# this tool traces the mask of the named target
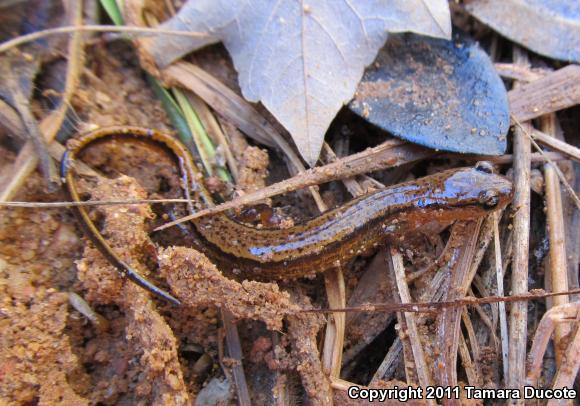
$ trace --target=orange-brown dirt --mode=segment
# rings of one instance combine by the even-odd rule
[[[159,236],[151,234],[151,229],[167,219],[164,207],[141,205],[114,205],[89,209],[90,214],[114,250],[136,270],[179,298],[185,305],[178,307],[165,303],[122,277],[82,234],[69,209],[0,208],[0,404],[14,405],[93,404],[111,405],[146,404],[174,405],[193,404],[203,386],[230,370],[236,364],[222,352],[224,344],[219,308],[228,309],[238,321],[254,321],[241,331],[244,352],[250,360],[244,365],[250,381],[254,372],[270,371],[283,380],[287,372],[298,373],[312,401],[326,405],[331,390],[320,366],[317,339],[324,318],[313,314],[291,315],[301,307],[312,306],[304,294],[288,293],[276,284],[234,280],[223,274],[203,255],[191,249],[172,245],[187,245],[187,237],[174,230]],[[170,127],[163,111],[136,69],[111,57],[128,50],[124,47],[112,50],[97,45],[72,102],[81,122],[78,131],[115,124],[136,125],[166,130]],[[179,197],[179,180],[172,162],[159,151],[136,142],[127,144],[107,143],[93,147],[83,154],[83,160],[110,177],[82,179],[80,184],[82,196],[93,200]],[[267,153],[249,145],[242,154],[240,191],[251,191],[263,187],[267,173]],[[46,194],[40,174],[32,174],[14,200],[35,201],[64,201],[63,193]],[[268,401],[274,392],[260,387],[261,383],[249,382],[257,399]],[[0,148],[2,170],[14,162],[14,152]],[[74,291],[97,316],[91,318],[74,297],[69,297]],[[287,331],[273,346],[268,331]],[[225,398],[234,403],[234,388]]]
[[[239,333],[243,368],[253,404],[274,404],[275,399],[288,398],[290,403],[326,405],[333,399],[335,405],[364,404],[347,399],[345,390],[332,389],[320,359],[326,315],[299,311],[304,308],[328,308],[323,278],[269,283],[239,280],[235,275],[224,274],[202,254],[188,247],[191,236],[180,227],[153,233],[155,226],[186,213],[179,206],[143,205],[101,206],[89,209],[90,215],[116,252],[137,271],[177,297],[184,304],[179,307],[168,304],[123,278],[84,236],[70,209],[0,208],[0,405],[130,405],[137,404],[180,405],[194,404],[197,399],[219,399],[218,404],[236,404],[235,374],[241,362],[230,353],[227,336],[234,327]],[[133,125],[171,132],[169,120],[139,69],[135,54],[125,43],[91,45],[83,75],[72,102],[78,120],[76,132],[112,125]],[[134,142],[96,144],[83,154],[82,160],[108,177],[80,180],[82,198],[95,200],[182,197],[177,169],[161,149]],[[416,381],[412,367],[399,360],[383,376],[373,376],[393,339],[408,337],[408,328],[393,314],[371,311],[347,314],[341,377],[357,382],[373,382],[373,387],[405,386],[400,380]],[[219,121],[225,131],[234,134],[234,156],[239,162],[237,185],[230,185],[214,175],[205,185],[214,192],[229,194],[252,192],[290,175],[277,155],[251,145],[230,123]],[[345,272],[347,306],[364,306],[369,303],[396,302],[396,282],[385,266],[384,252],[372,258],[358,258]],[[453,257],[442,229],[436,229],[400,248],[416,301],[431,289],[433,276]],[[306,190],[272,198],[274,209],[255,210],[256,217],[246,220],[284,228],[317,212]],[[500,384],[499,351],[495,335],[482,346],[473,361],[478,366],[483,387],[496,387]],[[65,200],[64,193],[46,193],[42,176],[34,172],[13,200],[38,202]],[[426,350],[425,360],[433,369],[438,351],[433,317],[420,315],[419,335]],[[15,162],[15,141],[0,131],[0,176],[10,176],[7,170]],[[349,197],[339,182],[319,187],[328,206],[336,206]],[[377,175],[388,184],[413,175],[407,166]],[[215,48],[199,55],[215,65]],[[413,359],[408,345],[403,344],[404,359]],[[225,311],[235,319],[224,326]],[[372,132],[366,130],[355,139],[367,138]],[[482,295],[490,284],[480,281]],[[241,218],[248,214],[239,209],[234,214]],[[537,245],[539,259],[546,247]],[[492,269],[487,258],[481,268]],[[416,277],[424,270],[426,278]]]

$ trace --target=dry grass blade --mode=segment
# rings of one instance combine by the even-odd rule
[[[469,338],[469,343],[473,357],[476,360],[480,359],[481,352],[480,351],[480,346],[478,342],[474,328],[469,314],[466,308],[464,308],[461,315],[463,324],[467,333],[467,337]],[[481,377],[481,373],[476,363],[473,367],[474,371],[474,376],[477,376],[477,380],[480,381]],[[481,381],[477,384],[480,385]]]
[[[77,86],[84,58],[83,51],[83,39],[80,30],[74,30],[68,45],[68,62],[65,83],[65,88],[60,106],[41,121],[38,127],[43,138],[49,146],[49,153],[52,153],[50,145],[54,139],[63,122],[73,94]],[[38,161],[38,157],[34,154],[32,143],[27,142],[21,150],[11,171],[10,181],[2,189],[0,193],[0,202],[10,201],[28,176],[34,169]],[[71,1],[68,2],[71,18],[76,29],[82,27],[82,2]],[[23,129],[18,119],[14,129]]]
[[[499,75],[505,78],[507,78],[525,82],[532,82],[543,78],[551,72],[550,70],[546,69],[537,69],[510,63],[495,63],[494,66]]]
[[[251,406],[251,401],[248,387],[243,367],[243,355],[239,335],[234,321],[234,317],[230,311],[222,307],[221,312],[221,317],[224,325],[226,342],[230,357],[236,361],[232,367],[232,373],[236,386],[236,390],[240,406]]]
[[[371,385],[379,381],[379,380],[388,379],[395,375],[398,361],[402,355],[402,344],[401,339],[397,337],[389,349],[389,350],[380,365],[377,369],[371,380],[370,386]]]
[[[564,353],[564,358],[559,369],[554,381],[553,388],[556,389],[569,388],[573,387],[576,378],[580,369],[580,328],[577,327],[580,322],[578,318],[575,321],[576,332],[573,338],[570,342],[567,349]]]
[[[327,322],[322,358],[322,362],[325,373],[329,376],[334,377],[339,377],[342,363],[345,329],[345,313],[338,312],[331,315],[331,319]],[[325,273],[325,284],[328,302],[331,307],[346,307],[346,292],[342,270],[338,267]]]
[[[414,363],[419,383],[423,388],[433,385],[433,380],[427,364],[415,318],[412,314],[408,313],[404,315],[408,330],[404,333],[408,334],[413,354]],[[409,290],[406,279],[402,256],[397,250],[391,247],[386,249],[387,254],[386,259],[387,265],[395,276],[399,295],[402,303],[408,303],[412,301],[412,297]]]
[[[232,175],[235,181],[238,179],[238,166],[233,154],[230,146],[216,118],[205,102],[203,102],[200,98],[193,94],[189,94],[188,99],[197,113],[205,129],[215,145],[221,146],[223,153],[228,165],[228,168]]]
[[[179,85],[188,89],[197,95],[216,111],[249,136],[266,145],[275,146],[282,150],[293,166],[298,171],[304,171],[305,167],[296,153],[284,138],[246,101],[210,74],[197,66],[189,63],[181,62],[174,64],[162,71],[162,75],[165,80]],[[325,206],[322,199],[317,191],[311,187],[310,191],[319,207]]]
[[[0,201],[3,202],[9,201],[14,196],[30,173],[36,168],[38,160],[32,142],[27,142],[21,149],[13,165],[4,169],[1,177],[5,180],[0,186]],[[49,133],[56,134],[57,128],[52,124],[56,121],[53,113],[41,122],[39,126],[41,132],[46,139]],[[19,123],[16,127],[20,131],[25,131],[20,121],[17,116],[13,119],[5,114],[0,118],[4,127],[11,127],[13,123]],[[48,148],[52,157],[51,145]],[[17,132],[12,133],[17,135]]]
[[[47,141],[42,135],[38,127],[38,124],[31,111],[30,101],[28,99],[28,95],[25,95],[20,87],[10,85],[7,88],[12,88],[10,91],[13,106],[17,112],[23,124],[25,132],[22,134],[32,145],[38,166],[45,179],[49,191],[56,191],[60,185],[60,179],[56,167],[50,157],[48,151],[48,146]],[[7,79],[11,82],[19,83],[25,79],[9,74]]]
[[[180,62],[172,65],[161,72],[162,78],[167,81],[188,89],[197,95],[217,112],[249,136],[262,144],[270,146],[277,146],[286,153],[292,154],[290,146],[270,124],[266,123],[263,117],[247,102],[213,76],[199,67],[190,63]]]
[[[457,386],[457,370],[456,366],[458,349],[460,342],[462,308],[456,308],[443,310],[437,318],[437,346],[441,351],[436,360],[436,369],[438,376],[437,384],[445,386]],[[476,257],[477,249],[483,245],[478,243],[483,220],[461,223],[461,233],[464,237],[460,252],[460,257],[452,270],[448,290],[443,293],[443,300],[452,300],[465,297],[474,274],[473,269],[483,256],[482,252]]]
[[[568,283],[565,233],[564,226],[564,214],[562,205],[560,184],[556,170],[552,164],[546,163],[544,166],[544,176],[546,204],[546,225],[550,243],[549,248],[549,269],[551,280],[552,291],[559,292],[568,290]],[[555,335],[556,363],[560,367],[563,355],[562,342],[571,330],[566,325],[558,325],[555,330]],[[554,113],[546,116],[542,117],[541,121],[542,129],[548,134],[555,138],[557,125]],[[562,296],[554,298],[553,305],[558,306],[568,303],[568,297]]]
[[[526,379],[526,385],[537,386],[538,380],[542,371],[542,364],[543,358],[552,334],[557,324],[562,323],[578,323],[580,320],[580,303],[570,303],[565,305],[554,307],[546,312],[543,316],[536,330],[528,357],[529,361],[529,370]],[[576,357],[576,372],[573,368],[568,371],[572,376],[572,382],[576,375],[578,368],[578,364],[580,357]],[[578,347],[576,342],[578,339],[578,332],[572,344],[576,346],[575,352]],[[564,369],[561,366],[560,370]]]
[[[497,285],[497,292],[498,296],[504,296],[504,286],[503,284],[504,276],[501,251],[501,247],[499,237],[499,229],[498,225],[499,221],[499,214],[494,212],[493,219],[494,249],[495,257],[495,265]],[[509,351],[509,339],[505,303],[499,303],[499,314],[500,328],[502,361],[504,377],[508,377]]]
[[[524,126],[518,126],[514,132],[513,150],[514,154],[514,195],[512,206],[515,211],[513,225],[514,229],[511,289],[514,296],[528,291],[528,270],[529,248],[530,218],[530,158],[531,152],[530,139],[524,135]],[[522,389],[525,377],[525,366],[527,335],[527,302],[512,304],[509,321],[509,357],[508,362],[509,370],[508,375],[504,378],[507,387]],[[514,48],[514,54],[515,64],[527,66],[527,56],[518,48]],[[510,91],[510,103],[512,110],[515,102],[526,96],[521,92],[515,93],[518,89]],[[526,125],[526,129],[531,129],[531,125]],[[519,95],[516,99],[514,94]],[[531,84],[541,82],[537,81]]]
[[[378,146],[356,154],[340,159],[333,163],[320,167],[316,167],[287,180],[271,185],[259,191],[248,194],[211,208],[202,210],[191,216],[187,216],[159,227],[155,230],[161,230],[185,221],[200,217],[219,213],[231,209],[254,203],[270,197],[330,181],[348,178],[361,174],[421,160],[433,154],[431,150],[397,140],[390,140]]]
[[[473,362],[472,362],[471,358],[465,337],[463,334],[460,334],[460,339],[458,349],[466,375],[467,375],[468,383],[470,385],[477,386],[481,386],[481,380]]]
[[[7,182],[0,182],[0,203],[5,203],[6,207],[12,205],[8,201],[18,190],[22,183],[33,170],[36,166],[36,162],[32,144],[28,143],[23,146],[13,165],[7,167],[6,172],[8,175],[4,177]],[[53,141],[48,147],[48,151],[53,159],[60,161],[64,153],[65,149],[59,142]],[[98,174],[82,162],[75,163],[77,173],[86,176],[98,176]],[[31,207],[36,203],[26,202],[21,202]],[[50,115],[50,121],[52,124],[54,116]],[[9,124],[20,124],[20,122],[16,121]],[[44,128],[41,122],[40,129]]]
[[[360,385],[338,378],[334,378],[332,379],[331,380],[331,387],[334,389],[340,390],[347,391],[349,387],[355,386],[359,387],[363,387],[364,386]]]
[[[562,183],[565,187],[570,196],[573,200],[577,208],[580,209],[580,200],[578,196],[574,190],[568,182],[557,165],[552,161],[548,154],[544,152],[531,136],[532,127],[523,125],[516,119],[512,117],[516,124],[516,125],[529,140],[530,142],[539,152],[545,159],[545,161],[549,162],[552,166],[558,177]]]

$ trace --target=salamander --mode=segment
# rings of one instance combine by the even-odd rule
[[[448,170],[416,180],[391,186],[354,199],[339,207],[325,212],[310,220],[285,229],[259,228],[238,221],[224,213],[194,219],[191,226],[195,248],[204,253],[221,268],[242,272],[247,277],[264,280],[279,279],[292,279],[312,275],[346,263],[356,256],[368,252],[385,243],[396,244],[428,223],[451,223],[458,220],[475,219],[505,207],[512,199],[512,184],[508,179],[493,173],[490,165],[484,162],[471,167]],[[212,206],[213,200],[203,184],[200,173],[189,151],[177,140],[161,132],[137,127],[113,127],[96,130],[80,137],[65,153],[61,167],[61,177],[71,200],[79,201],[72,163],[83,149],[94,143],[109,139],[136,138],[160,145],[173,155],[183,178],[195,185],[190,192],[197,208]],[[140,276],[118,257],[103,238],[82,206],[76,206],[75,210],[88,236],[111,262],[131,279],[156,294],[175,301],[173,297],[159,289]]]

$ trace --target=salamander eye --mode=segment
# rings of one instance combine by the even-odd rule
[[[490,162],[486,161],[480,161],[476,163],[475,168],[477,170],[486,173],[491,174],[494,172],[494,168],[492,164]]]
[[[499,194],[497,191],[493,189],[489,189],[480,193],[479,197],[479,201],[485,208],[490,209],[496,207],[499,202]]]

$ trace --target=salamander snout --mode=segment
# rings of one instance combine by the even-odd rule
[[[496,176],[496,171],[492,163],[487,161],[478,161],[475,166],[475,170],[480,173],[483,177],[487,177],[488,181],[492,178],[491,183],[495,182],[495,186],[487,188],[480,192],[478,198],[480,204],[486,209],[490,210],[495,209],[502,200],[503,199],[511,199],[512,188],[511,183],[504,178]]]
[[[492,209],[496,207],[500,201],[500,194],[498,190],[494,189],[487,189],[489,190],[482,191],[479,196],[479,202],[487,209]]]
[[[491,174],[495,172],[493,165],[488,161],[478,161],[475,166],[475,169],[481,172]]]
[[[477,175],[475,175],[474,180],[475,190],[479,189],[477,197],[477,200],[481,207],[487,210],[495,210],[506,206],[511,201],[513,193],[513,185],[508,179],[500,175],[488,172],[480,168],[476,168]]]
[[[511,201],[513,187],[511,182],[506,178],[498,174],[493,173],[491,166],[483,163],[473,168],[464,168],[448,172],[443,176],[445,180],[440,194],[445,200],[450,205],[458,207],[477,206],[485,212],[502,208],[506,206]]]

